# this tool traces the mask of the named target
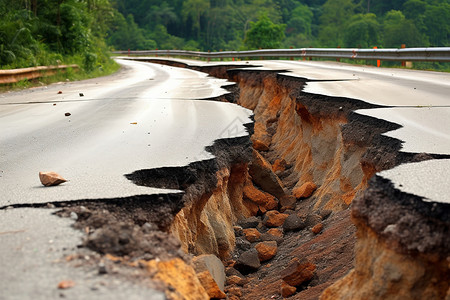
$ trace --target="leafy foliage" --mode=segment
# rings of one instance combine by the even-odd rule
[[[399,47],[405,43],[407,47],[450,46],[450,0],[237,0],[0,0],[0,68],[9,68],[80,61],[87,70],[99,70],[110,62],[107,50],[180,49],[211,51],[288,47]]]
[[[271,49],[278,48],[285,36],[284,31],[286,25],[282,24],[275,24],[266,16],[268,15],[264,15],[256,22],[251,22],[250,28],[247,32],[244,42],[248,49],[256,49],[260,48],[267,49]]]

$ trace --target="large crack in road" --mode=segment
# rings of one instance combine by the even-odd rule
[[[237,138],[217,138],[213,145],[204,149],[213,157],[183,166],[139,169],[123,175],[137,186],[184,191],[176,193],[102,200],[52,201],[51,208],[61,208],[56,214],[75,220],[74,226],[84,232],[83,246],[100,253],[92,256],[78,255],[74,260],[84,267],[125,282],[145,287],[156,300],[163,293],[170,299],[203,299],[201,293],[192,296],[192,290],[165,277],[161,268],[150,267],[155,260],[174,261],[179,258],[190,265],[191,255],[213,254],[221,258],[226,268],[227,280],[225,290],[228,299],[280,299],[289,292],[292,299],[316,299],[323,293],[322,299],[334,299],[347,297],[380,299],[400,294],[412,298],[441,298],[447,293],[449,271],[446,262],[449,245],[449,205],[431,196],[428,200],[401,190],[403,186],[394,186],[389,179],[395,177],[396,166],[413,166],[430,162],[448,163],[449,154],[442,151],[404,151],[404,144],[399,139],[385,134],[403,128],[391,120],[376,119],[372,112],[392,109],[385,106],[345,97],[321,95],[302,91],[311,81],[298,76],[289,76],[285,69],[277,71],[262,70],[243,63],[244,70],[238,65],[220,64],[216,66],[187,65],[178,61],[151,60],[157,62],[201,71],[238,83],[233,86],[227,84],[228,94],[206,99],[236,103],[254,111],[254,122],[247,125],[247,134]],[[285,275],[299,259],[314,266],[314,275],[299,283],[291,281]],[[260,266],[253,266],[244,258],[263,246],[275,244],[277,255],[267,260],[261,259]],[[313,183],[317,188],[311,195],[299,195],[305,183]],[[22,203],[9,207],[39,207],[45,204]],[[180,271],[178,282],[194,280]],[[271,223],[269,215],[281,217],[282,223]],[[282,193],[275,196],[274,185],[282,187]],[[329,81],[315,78],[314,82],[321,84]],[[355,230],[358,240],[355,253]],[[410,288],[420,283],[420,288]]]

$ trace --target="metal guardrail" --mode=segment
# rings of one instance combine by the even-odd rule
[[[118,54],[137,55],[141,56],[145,55],[162,56],[184,56],[209,59],[220,58],[236,58],[259,57],[283,57],[326,58],[343,59],[366,60],[404,61],[427,61],[450,62],[450,47],[432,47],[428,48],[411,48],[389,49],[361,49],[339,48],[312,48],[290,49],[270,49],[243,51],[200,52],[196,51],[174,50],[155,50],[133,51],[114,51],[113,54]]]
[[[0,84],[16,83],[22,80],[28,80],[36,78],[44,77],[53,75],[57,73],[58,71],[63,70],[63,71],[69,68],[77,69],[80,67],[74,64],[74,65],[45,66],[32,67],[28,68],[15,69],[5,70],[0,70]]]

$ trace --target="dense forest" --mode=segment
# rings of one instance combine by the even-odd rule
[[[1,68],[5,68],[52,64],[62,61],[75,60],[81,62],[84,68],[88,70],[102,67],[108,60],[108,50],[171,49],[179,49],[211,51],[267,48],[312,47],[362,47],[397,48],[404,44],[408,47],[449,46],[450,20],[450,0],[255,0],[22,0],[0,0],[0,58]]]

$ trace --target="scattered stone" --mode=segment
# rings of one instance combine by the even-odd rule
[[[289,215],[281,213],[275,210],[271,210],[273,211],[268,211],[265,215],[263,222],[267,227],[277,227],[281,226]]]
[[[313,278],[316,267],[315,265],[307,261],[300,262],[298,259],[294,259],[281,273],[281,278],[288,284],[292,286],[298,286],[305,282],[310,280]]]
[[[305,227],[312,227],[322,222],[322,218],[317,214],[311,214],[306,217],[305,223]]]
[[[98,266],[98,273],[101,275],[106,274],[108,273],[107,268],[104,262],[102,261],[101,261]]]
[[[71,280],[64,280],[60,282],[59,282],[57,287],[59,288],[57,289],[67,289],[71,288],[75,286],[75,282]]]
[[[238,250],[245,251],[249,250],[251,248],[251,244],[248,240],[241,237],[237,237],[236,240],[235,245],[236,243],[236,247]]]
[[[269,145],[268,145],[262,141],[257,139],[253,139],[253,148],[260,151],[268,151],[269,149]]]
[[[250,242],[255,242],[260,241],[261,235],[261,234],[257,229],[253,228],[249,228],[247,229],[243,229],[243,233],[244,233],[246,239]]]
[[[244,278],[244,275],[243,275],[237,270],[233,267],[227,267],[226,270],[226,276],[237,276],[241,278]]]
[[[220,288],[217,283],[214,279],[208,270],[196,274],[199,280],[209,297],[213,299],[226,299],[226,294],[222,291],[224,290]]]
[[[80,98],[81,97],[84,97],[84,94],[83,93],[79,93]]]
[[[249,166],[249,174],[251,175],[253,182],[257,184],[262,190],[274,196],[279,199],[285,195],[284,185],[278,177],[272,170],[272,166],[255,150],[253,152],[253,157],[252,161]]]
[[[194,257],[192,261],[195,269],[196,273],[202,273],[205,271],[209,272],[212,278],[217,284],[221,291],[225,290],[224,289],[225,279],[225,269],[223,264],[220,259],[214,255],[210,254],[208,255],[202,255]]]
[[[280,211],[284,211],[290,209],[290,210],[294,210],[296,205],[297,199],[297,198],[291,195],[286,195],[279,200],[279,204],[281,208]]]
[[[242,296],[242,292],[241,288],[234,286],[232,286],[227,288],[227,293],[234,296],[238,297],[239,300]]]
[[[326,209],[322,210],[319,214],[321,216],[322,220],[325,220],[326,219],[331,215],[332,211],[333,210],[327,210]]]
[[[226,284],[227,285],[235,285],[244,286],[247,282],[248,284],[248,279],[244,278],[245,277],[240,277],[236,275],[234,275],[227,277]]]
[[[235,268],[243,274],[248,274],[252,272],[257,271],[260,266],[261,266],[260,261],[258,256],[258,252],[254,249],[250,249],[242,253],[236,262]]]
[[[316,184],[312,182],[307,182],[302,185],[302,186],[294,188],[293,191],[293,195],[298,199],[306,198],[310,197],[317,188]]]
[[[67,112],[66,111],[65,116],[71,116],[71,113]]]
[[[62,91],[58,91],[57,94],[62,94],[63,92]]]
[[[149,273],[153,275],[152,279],[164,282],[167,287],[172,287],[165,290],[166,295],[168,299],[179,299],[179,295],[194,295],[199,299],[209,299],[209,297],[191,265],[186,264],[183,260],[179,258],[168,260],[153,260],[145,262],[145,266]]]
[[[253,216],[239,221],[238,223],[243,229],[252,228],[256,228],[260,222],[260,219],[255,216]]]
[[[277,159],[272,166],[272,168],[273,172],[277,173],[280,172],[284,172],[286,169],[287,164],[285,160],[283,159]]]
[[[274,241],[279,245],[284,241],[283,237],[280,237],[272,235],[266,232],[261,235],[261,240],[264,241]]]
[[[323,228],[323,224],[321,223],[317,224],[310,230],[315,234],[317,234],[321,232]]]
[[[278,202],[275,198],[275,197],[270,194],[265,192],[258,189],[250,182],[250,183],[245,185],[243,190],[243,194],[244,198],[249,200],[259,205],[260,207],[265,208],[266,212],[268,210],[272,210],[278,207]]]
[[[278,237],[283,237],[283,230],[279,228],[272,228],[268,230],[267,233],[273,236]]]
[[[152,223],[149,223],[147,222],[143,224],[141,228],[142,229],[144,233],[150,233],[150,232],[158,230],[158,226],[156,224]]]
[[[70,211],[70,219],[75,220],[75,221],[78,220],[78,216],[77,213],[76,213],[72,211],[71,213]]]
[[[45,186],[55,186],[68,181],[65,179],[55,172],[39,172],[39,176],[41,183]]]
[[[277,244],[277,242],[273,241],[265,241],[257,244],[255,247],[258,253],[258,256],[261,262],[263,262],[272,259],[276,254],[278,249]]]
[[[56,106],[58,104],[54,103],[53,102],[53,106]]]
[[[286,231],[295,231],[304,229],[306,227],[304,222],[301,217],[296,214],[290,214],[286,219],[284,223],[283,224],[283,229]]]
[[[244,236],[243,235],[243,227],[239,226],[233,226],[233,229],[236,237]]]
[[[283,281],[281,285],[281,294],[283,298],[286,298],[291,296],[295,294],[297,290],[296,287],[294,287],[290,285]]]

